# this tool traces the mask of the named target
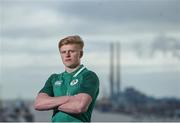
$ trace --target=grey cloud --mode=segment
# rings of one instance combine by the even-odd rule
[[[41,41],[43,40],[36,41],[38,40],[34,41],[28,40],[17,41],[19,40],[15,41],[11,40],[7,41],[6,40],[1,43],[1,47],[0,51],[2,55],[14,54],[15,55],[23,53],[24,54],[35,56],[41,55],[45,54],[48,55],[56,53],[58,53],[58,48],[57,43],[55,43],[49,39],[49,41],[47,40]]]
[[[166,53],[171,52],[173,56],[174,55],[176,57],[180,58],[180,40],[175,39],[175,38],[162,35],[156,38],[155,39],[152,43],[151,46],[151,54],[153,55],[155,52],[160,51],[164,53],[164,54],[168,54]]]
[[[85,50],[87,50],[87,52],[96,53],[101,53],[99,52],[104,53],[105,53],[109,52],[110,48],[109,47],[110,43],[108,42],[96,40],[96,41],[89,42],[85,42]]]
[[[3,37],[7,37],[17,39],[23,38],[32,39],[32,41],[36,39],[40,39],[42,40],[50,37],[57,36],[58,34],[56,30],[52,28],[54,27],[53,26],[49,28],[48,27],[36,28],[19,27],[15,28],[9,28],[3,29],[1,34],[0,36]]]
[[[148,44],[141,41],[139,41],[132,43],[131,48],[136,51],[136,52],[140,57],[145,56],[153,56],[158,52],[160,52],[164,54],[165,55],[167,55],[169,53],[173,55],[175,57],[179,59],[180,59],[180,40],[175,38],[176,37],[171,37],[164,35],[158,35],[158,36],[154,38],[152,42],[148,43]]]

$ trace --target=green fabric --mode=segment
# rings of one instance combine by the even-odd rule
[[[92,101],[87,111],[83,113],[79,114],[72,114],[60,111],[55,108],[54,111],[54,113],[52,119],[53,122],[90,122],[91,120],[91,116],[95,103],[97,97],[99,92],[99,80],[97,76],[94,72],[87,70],[82,64],[78,69],[71,73],[66,72],[66,71],[60,74],[52,74],[46,82],[44,87],[39,91],[45,93],[46,93],[50,96],[60,96],[71,95],[75,95],[79,93],[85,93],[89,94],[92,98]]]

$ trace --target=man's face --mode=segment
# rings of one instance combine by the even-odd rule
[[[80,64],[81,52],[82,52],[80,46],[76,44],[66,44],[68,45],[64,45],[60,48],[60,52],[63,64],[66,65],[64,66],[70,68],[74,68],[76,67]]]

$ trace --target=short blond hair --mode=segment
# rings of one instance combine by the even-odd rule
[[[76,44],[80,46],[80,48],[82,48],[83,50],[84,44],[84,43],[81,37],[77,35],[73,35],[75,36],[68,36],[60,40],[58,44],[58,48],[60,49],[63,45],[72,44]]]

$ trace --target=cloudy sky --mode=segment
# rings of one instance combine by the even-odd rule
[[[0,94],[4,99],[21,97],[30,99],[34,98],[49,76],[53,73],[59,73],[65,70],[60,59],[57,44],[60,39],[66,36],[76,34],[81,36],[85,42],[84,56],[81,62],[90,69],[95,71],[99,76],[101,84],[100,96],[104,96],[109,94],[109,66],[110,60],[109,46],[111,42],[120,42],[121,46],[121,52],[119,53],[121,57],[121,87],[123,91],[126,87],[132,86],[146,94],[157,97],[176,97],[180,98],[180,27],[180,0],[115,0],[71,0],[30,0],[26,1],[20,0],[0,0],[0,18],[1,30],[0,37],[1,41],[0,52]]]

